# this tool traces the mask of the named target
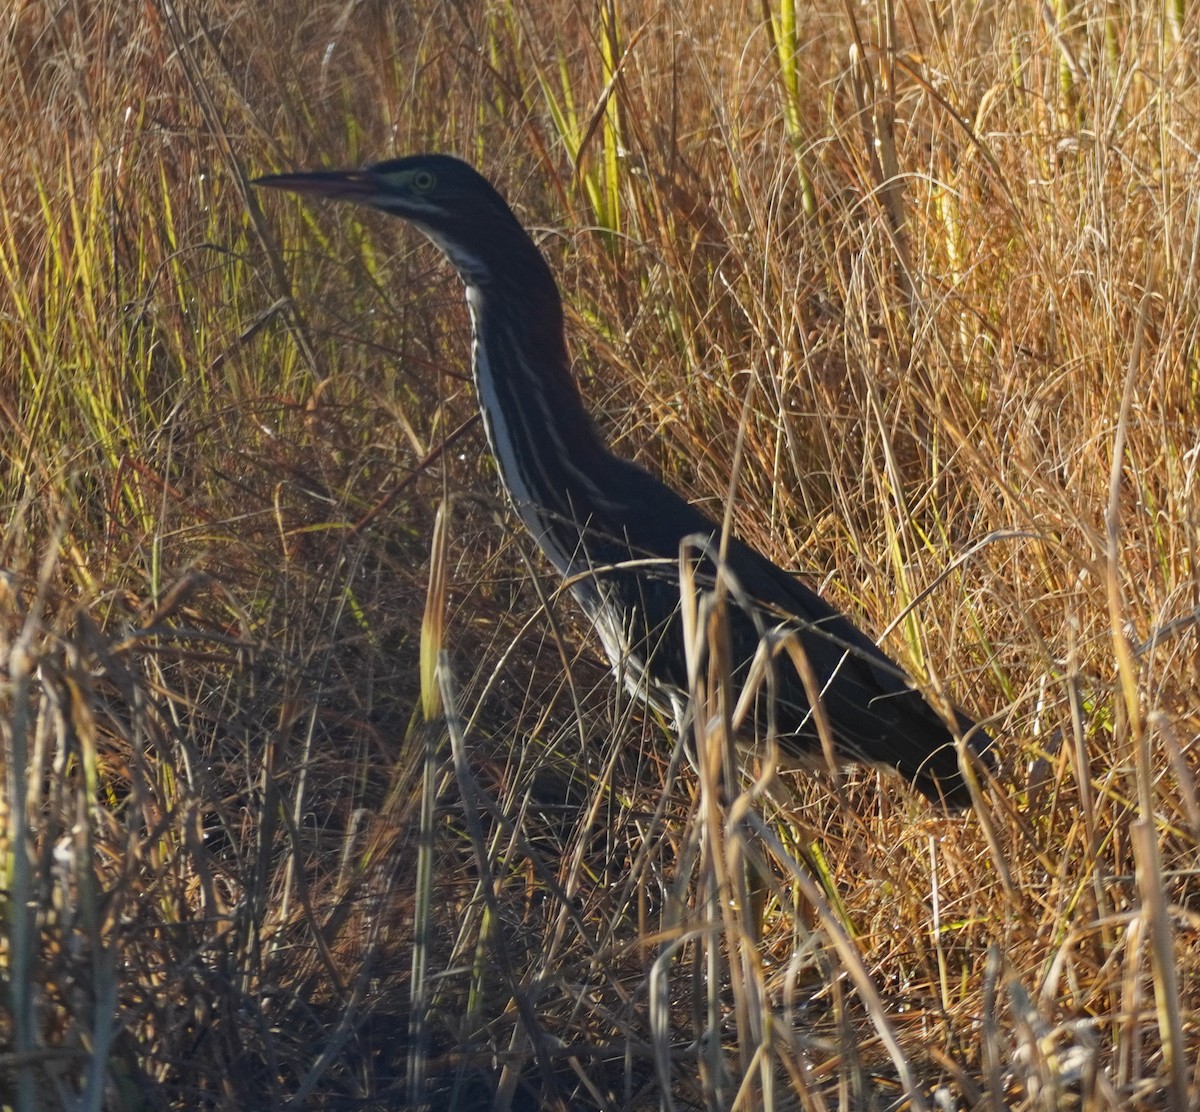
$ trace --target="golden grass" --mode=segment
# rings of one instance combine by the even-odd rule
[[[1038,5],[723,10],[678,4],[354,5],[18,3],[3,26],[0,329],[4,813],[0,1108],[53,1108],[1183,1108],[1200,1102],[1200,905],[1197,898],[1200,560],[1197,131],[1200,35],[1184,7]],[[343,165],[426,148],[461,153],[497,181],[549,255],[564,289],[577,375],[611,440],[719,515],[730,500],[737,531],[881,633],[932,692],[986,717],[1003,739],[1004,777],[965,818],[944,819],[888,778],[791,775],[787,797],[731,775],[716,744],[694,773],[668,729],[617,692],[588,634],[500,500],[469,392],[466,310],[448,268],[399,223],[255,194],[248,176],[281,168]],[[729,709],[718,673],[695,697]]]

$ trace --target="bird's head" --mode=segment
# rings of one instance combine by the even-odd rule
[[[444,252],[469,284],[482,284],[506,264],[516,245],[533,245],[502,197],[481,174],[459,159],[443,154],[423,154],[375,163],[361,169],[270,175],[255,179],[254,184],[311,196],[370,206],[412,222]]]

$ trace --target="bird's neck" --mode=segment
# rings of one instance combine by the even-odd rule
[[[487,436],[504,484],[518,512],[555,563],[565,570],[572,562],[571,545],[564,539],[556,552],[546,536],[547,515],[559,523],[586,519],[597,494],[589,477],[602,470],[608,453],[585,408],[569,368],[561,303],[552,275],[531,243],[532,258],[516,271],[516,279],[502,283],[467,279],[467,293],[474,333],[473,374]]]

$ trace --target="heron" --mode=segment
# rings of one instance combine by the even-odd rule
[[[993,739],[960,709],[935,710],[903,668],[857,626],[797,577],[733,535],[647,470],[611,451],[591,418],[570,369],[561,296],[549,264],[496,187],[467,163],[447,154],[418,154],[356,168],[260,176],[254,184],[310,197],[360,204],[401,218],[423,232],[448,259],[464,285],[472,327],[472,376],[487,440],[509,502],[537,546],[561,576],[595,629],[614,668],[637,697],[668,712],[681,729],[689,712],[688,656],[681,605],[681,545],[700,581],[712,585],[720,574],[729,585],[726,630],[733,676],[744,680],[756,669],[760,690],[750,728],[768,721],[781,750],[804,763],[825,764],[831,742],[837,763],[890,766],[928,798],[954,810],[971,803],[963,764],[976,759],[991,765]]]

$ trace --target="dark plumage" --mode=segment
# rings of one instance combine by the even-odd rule
[[[699,535],[713,552],[719,542],[718,525],[645,470],[609,452],[585,410],[568,366],[559,293],[545,260],[496,190],[467,164],[445,155],[420,155],[375,164],[363,170],[273,176],[257,179],[260,185],[369,205],[413,222],[447,255],[465,283],[474,329],[474,376],[485,427],[504,484],[526,527],[549,559],[569,580],[572,592],[594,623],[608,653],[637,694],[683,716],[687,686],[679,605],[678,557],[683,539]],[[954,743],[956,732],[976,754],[986,754],[992,739],[960,711],[953,731],[912,686],[904,671],[848,620],[807,587],[744,543],[730,537],[726,563],[750,608],[731,601],[728,613],[734,673],[746,674],[765,631],[776,641],[794,634],[815,674],[840,758],[892,766],[928,797],[956,807],[970,802]],[[820,757],[821,750],[804,686],[787,653],[775,656],[776,722],[783,748],[800,757]],[[714,569],[711,557],[699,557],[700,575],[711,583]]]

